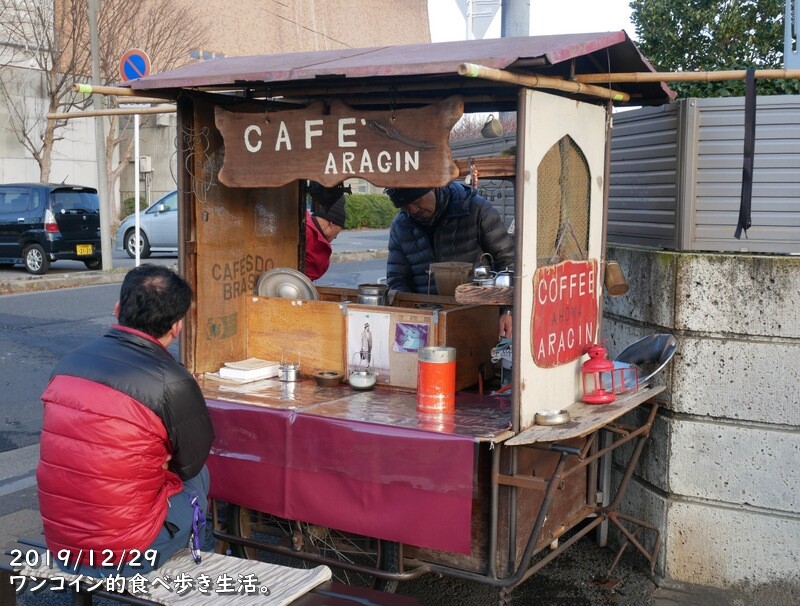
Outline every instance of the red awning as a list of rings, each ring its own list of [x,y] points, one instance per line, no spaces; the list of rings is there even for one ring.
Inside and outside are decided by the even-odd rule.
[[[225,58],[199,62],[168,72],[155,74],[126,84],[136,91],[173,91],[190,88],[227,90],[255,87],[269,90],[271,95],[279,95],[283,89],[298,90],[300,83],[308,94],[322,94],[330,86],[375,84],[401,80],[406,91],[416,86],[421,90],[441,89],[444,93],[456,93],[465,79],[457,73],[460,63],[473,63],[495,68],[569,78],[572,74],[649,71],[653,69],[624,31],[493,39],[355,49],[345,49]],[[663,83],[627,83],[614,86],[635,96],[631,103],[656,105],[669,102],[676,95]]]

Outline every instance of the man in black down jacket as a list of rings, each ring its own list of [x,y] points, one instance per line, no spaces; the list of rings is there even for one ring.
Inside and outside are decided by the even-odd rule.
[[[390,289],[406,292],[438,294],[434,280],[428,274],[430,263],[454,261],[478,264],[483,253],[491,253],[495,270],[514,269],[514,242],[496,209],[473,189],[459,182],[453,182],[446,186],[434,189],[424,188],[390,188],[385,191],[394,205],[402,210],[392,222],[388,244],[387,282]],[[510,317],[507,332],[510,337]],[[501,321],[501,333],[505,332]]]

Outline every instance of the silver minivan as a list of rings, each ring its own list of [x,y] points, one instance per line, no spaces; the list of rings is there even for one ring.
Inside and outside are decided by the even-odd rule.
[[[140,223],[139,253],[141,258],[148,258],[153,252],[178,253],[177,191],[173,191],[164,196],[139,213]],[[131,258],[135,258],[136,254],[135,221],[135,214],[131,214],[122,221],[115,236],[115,250],[125,250]]]

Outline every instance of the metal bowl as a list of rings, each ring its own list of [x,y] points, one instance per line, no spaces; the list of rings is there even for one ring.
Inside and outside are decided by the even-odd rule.
[[[275,268],[262,273],[256,284],[256,293],[260,296],[285,298],[297,300],[319,300],[319,294],[316,288],[310,280],[300,272],[290,268]]]
[[[325,371],[320,371],[313,375],[314,378],[318,386],[327,387],[337,386],[341,381],[343,377],[342,373],[332,370],[323,370]]]
[[[543,410],[536,413],[534,421],[538,425],[551,426],[564,424],[570,421],[570,416],[568,411],[563,409],[551,409],[549,410]]]

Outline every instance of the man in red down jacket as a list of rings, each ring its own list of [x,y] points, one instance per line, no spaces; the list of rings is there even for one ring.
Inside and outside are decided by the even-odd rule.
[[[71,352],[58,364],[42,397],[44,414],[37,476],[40,508],[47,546],[64,570],[78,574],[130,576],[156,568],[193,540],[193,520],[196,532],[205,520],[209,477],[205,464],[214,436],[204,397],[193,377],[166,349],[178,337],[193,294],[187,282],[167,267],[144,264],[126,274],[115,310],[118,321],[104,336]],[[64,551],[69,550],[69,563],[65,565]]]

